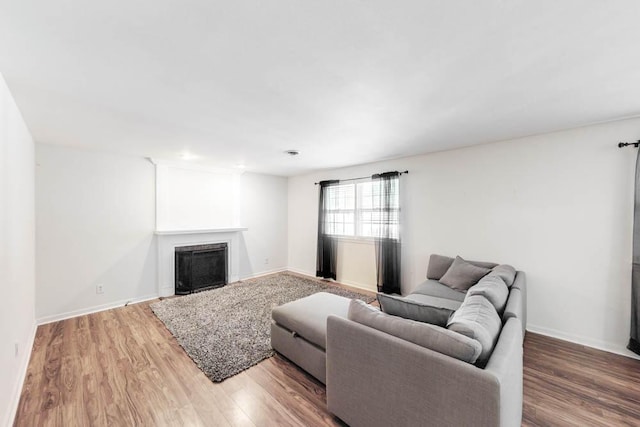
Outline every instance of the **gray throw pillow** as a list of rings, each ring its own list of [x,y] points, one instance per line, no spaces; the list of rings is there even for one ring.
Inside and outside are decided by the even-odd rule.
[[[378,301],[383,312],[391,315],[426,323],[428,323],[440,326],[445,326],[451,315],[461,303],[457,301],[453,301],[442,298],[423,296],[425,300],[421,301],[417,301],[393,295],[378,293]]]
[[[439,280],[446,272],[450,267],[454,260],[453,258],[441,255],[436,254],[432,254],[430,257],[428,266],[427,271],[427,278],[434,280]]]
[[[481,353],[482,347],[478,341],[441,327],[389,315],[359,300],[353,299],[350,304],[348,314],[348,319],[361,324],[423,347],[468,363],[475,363]]]
[[[467,292],[467,296],[480,295],[487,299],[495,308],[498,313],[502,313],[506,305],[509,295],[509,291],[504,281],[498,276],[493,276],[490,274],[481,279],[477,284],[472,286]]]
[[[451,266],[439,281],[443,284],[460,291],[467,291],[470,287],[474,285],[483,277],[491,271],[489,268],[480,267],[472,264],[457,256]]]
[[[469,263],[476,266],[486,268],[491,269],[497,266],[499,264],[491,262],[476,261],[470,260],[465,260]]]
[[[491,276],[497,276],[501,278],[509,288],[513,285],[515,279],[516,273],[515,268],[509,265],[504,264],[494,267],[489,274]]]
[[[447,325],[447,329],[454,331],[480,342],[482,350],[477,362],[479,366],[484,367],[489,359],[500,334],[502,323],[493,305],[481,295],[468,295],[462,305],[452,316]]]
[[[428,266],[427,271],[427,279],[440,280],[447,271],[451,266],[455,259],[447,256],[432,254],[430,257]],[[470,264],[490,269],[496,267],[498,264],[490,262],[475,261],[471,261],[467,260]]]

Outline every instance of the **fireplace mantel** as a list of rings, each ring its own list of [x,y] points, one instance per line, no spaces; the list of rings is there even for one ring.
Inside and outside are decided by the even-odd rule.
[[[176,235],[199,234],[219,233],[240,232],[249,230],[245,227],[230,227],[226,228],[199,229],[181,230],[156,230],[154,234],[159,236],[166,235]]]
[[[175,278],[175,247],[205,244],[228,243],[228,283],[239,281],[241,256],[242,232],[249,229],[244,227],[228,227],[226,228],[171,230],[155,230],[158,242],[157,248],[158,252],[158,289],[159,295],[164,297],[174,295],[175,291],[174,282]]]

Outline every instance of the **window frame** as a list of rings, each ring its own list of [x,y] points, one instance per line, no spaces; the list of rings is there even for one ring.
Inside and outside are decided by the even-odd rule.
[[[377,237],[373,236],[367,236],[360,234],[362,230],[361,226],[362,222],[359,214],[362,212],[378,212],[379,208],[361,208],[361,203],[359,184],[368,183],[374,184],[375,180],[369,178],[365,178],[346,183],[339,183],[335,186],[353,186],[354,190],[354,209],[338,209],[326,210],[325,215],[328,213],[335,214],[353,214],[354,219],[353,223],[354,231],[354,235],[344,234],[327,234],[330,236],[339,240],[357,243],[374,243]],[[398,207],[391,210],[397,211],[398,221],[400,218],[400,210],[399,190],[398,192]],[[397,224],[398,229],[397,231],[398,237],[400,232],[400,223]]]

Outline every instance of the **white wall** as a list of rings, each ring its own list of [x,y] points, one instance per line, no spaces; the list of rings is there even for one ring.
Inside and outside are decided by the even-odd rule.
[[[375,254],[375,247],[373,241],[369,240],[347,239],[341,239],[338,243],[337,257],[342,261],[338,263],[336,275],[340,283],[349,285],[371,291],[377,291],[376,280],[376,272],[375,265],[376,261]]]
[[[287,202],[288,182],[287,178],[261,174],[245,173],[240,177],[241,198],[240,225],[249,229],[241,234],[241,254],[240,277],[246,278],[274,271],[286,269],[288,260],[287,255],[288,217]]]
[[[212,223],[208,226],[195,227],[189,222],[184,228],[172,229],[170,233],[162,233],[157,239],[159,262],[158,268],[159,292],[161,296],[174,295],[174,252],[176,247],[213,243],[228,243],[228,280],[231,282],[286,269],[287,261],[287,178],[247,173],[243,175],[235,174],[232,184],[227,189],[222,183],[229,183],[229,176],[211,174],[201,183],[197,174],[190,175],[195,179],[186,182],[189,186],[196,187],[203,186],[213,188],[220,186],[227,192],[231,188],[234,192],[233,199],[238,201],[237,214],[232,223],[226,224]],[[192,196],[208,191],[204,189],[188,193]],[[220,181],[211,182],[211,177],[219,177]],[[241,231],[227,229],[239,227],[243,227]],[[190,229],[190,233],[176,233]],[[222,229],[211,230],[217,228],[214,224],[220,225]],[[162,186],[157,193],[162,194]]]
[[[168,230],[207,229],[237,227],[239,223],[240,209],[240,174],[224,171],[207,170],[190,168],[183,166],[174,166],[160,163],[156,166],[157,200],[157,206],[156,217],[158,230]]]
[[[155,232],[155,180],[154,165],[144,158],[129,157],[37,144],[36,149],[37,286],[36,299],[36,314],[41,322],[67,316],[157,295]],[[96,294],[97,284],[103,284],[104,294]]]
[[[4,303],[0,313],[0,425],[8,425],[12,424],[29,358],[36,327],[34,310],[35,294],[35,238],[34,197],[34,146],[32,138],[10,93],[0,74],[0,292],[3,296]]]
[[[403,220],[403,292],[407,293],[424,279],[429,255],[437,253],[512,264],[527,273],[529,288],[529,329],[631,356],[625,348],[629,333],[631,246],[635,149],[617,149],[617,141],[636,140],[640,134],[640,119],[633,119],[526,138],[294,177],[289,180],[289,267],[312,275],[315,270],[317,211],[317,187],[312,184],[320,180],[365,176],[375,172],[409,169],[410,173],[401,177]],[[343,256],[342,264],[350,264],[351,258],[363,256],[361,252]]]
[[[243,279],[272,272],[287,269],[287,202],[288,178],[269,175],[210,169],[205,169],[201,166],[180,165],[158,162],[157,169],[157,222],[159,230],[201,230],[223,228],[245,227],[249,229],[239,233],[239,278]]]
[[[40,322],[44,322],[158,296],[160,287],[157,277],[157,239],[155,235],[155,166],[146,159],[40,144],[36,144],[37,282],[36,314]],[[287,264],[287,178],[247,173],[234,178],[236,194],[229,197],[238,201],[239,218],[232,220],[250,229],[240,234],[240,279],[285,269]],[[206,194],[213,183],[205,179],[204,189],[192,191],[191,195]],[[206,224],[185,223],[183,228],[194,229]],[[97,284],[103,284],[104,294],[96,294]]]

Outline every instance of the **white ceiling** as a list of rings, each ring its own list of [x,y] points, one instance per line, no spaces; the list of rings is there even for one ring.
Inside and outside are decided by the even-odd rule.
[[[91,0],[0,0],[0,68],[36,141],[172,160],[187,152],[199,158],[191,160],[225,168],[245,163],[247,170],[284,175],[423,153],[541,133],[640,114],[640,1],[596,0],[454,0],[383,1],[373,0],[243,0]],[[284,149],[300,149],[299,157],[285,156]]]

